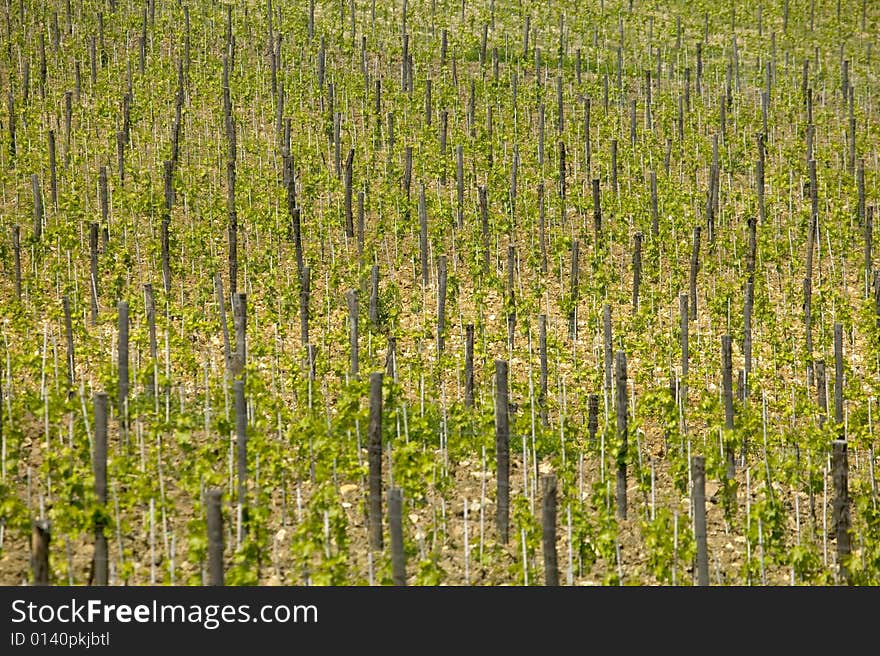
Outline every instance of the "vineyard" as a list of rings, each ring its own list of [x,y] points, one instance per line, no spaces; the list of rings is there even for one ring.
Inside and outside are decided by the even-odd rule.
[[[179,0],[6,0],[0,12],[0,438],[0,585],[368,585],[823,586],[880,584],[880,442],[875,436],[880,390],[880,270],[872,243],[880,177],[880,5],[866,0],[662,1],[331,0]]]

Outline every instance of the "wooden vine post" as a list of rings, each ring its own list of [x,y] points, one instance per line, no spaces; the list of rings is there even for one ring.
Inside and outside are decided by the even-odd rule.
[[[615,401],[618,449],[616,456],[616,463],[617,467],[616,480],[617,517],[623,520],[627,519],[627,469],[628,447],[628,408],[627,385],[627,365],[626,356],[623,351],[618,351],[616,355],[615,384]]]
[[[508,386],[508,362],[500,359],[495,361],[496,379],[495,410],[496,482],[497,497],[496,502],[496,526],[501,544],[507,544],[509,528],[509,413]]]
[[[207,569],[208,579],[207,584],[211,586],[224,586],[224,541],[222,507],[221,500],[223,492],[215,487],[206,491],[206,502],[207,510],[206,514],[207,524],[208,558],[208,565]]]
[[[49,548],[51,536],[50,523],[48,520],[42,518],[32,522],[32,538],[31,542],[33,586],[42,586],[50,584],[51,572],[49,565]]]
[[[545,475],[542,479],[543,489],[542,536],[542,541],[544,561],[545,586],[559,586],[559,577],[557,561],[556,536],[557,496],[557,483],[555,475]]]
[[[106,524],[104,510],[107,500],[107,392],[98,392],[93,396],[94,411],[95,437],[93,463],[94,488],[99,511],[94,515],[95,519],[94,523],[95,543],[92,567],[92,584],[99,586],[108,585],[109,573],[108,548],[107,538],[104,531]]]
[[[692,495],[694,534],[697,549],[696,556],[696,581],[699,586],[709,586],[708,559],[705,496],[705,457],[696,455],[691,457],[692,487]]]
[[[383,372],[375,372],[370,374],[369,403],[368,448],[369,483],[369,497],[368,501],[370,546],[375,550],[383,549],[382,514],[382,395]]]
[[[407,586],[406,563],[403,536],[402,507],[402,489],[395,487],[389,490],[389,525],[392,560],[392,576],[393,584],[397,586]]]

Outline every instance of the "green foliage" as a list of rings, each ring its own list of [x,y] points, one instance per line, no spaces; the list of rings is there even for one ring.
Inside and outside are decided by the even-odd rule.
[[[644,520],[640,522],[642,534],[648,554],[647,568],[659,583],[667,585],[683,585],[685,578],[682,574],[696,558],[696,544],[686,518],[684,522],[675,514],[667,508],[660,508],[652,520]]]
[[[306,571],[311,581],[318,585],[339,585],[345,583],[349,574],[348,549],[348,522],[346,514],[340,504],[333,485],[329,482],[320,485],[314,492],[303,520],[293,531],[292,550],[295,563],[299,571]]]
[[[418,503],[426,500],[428,494],[430,481],[436,476],[436,456],[425,449],[424,445],[414,441],[396,443],[392,452],[393,464],[393,478],[396,485],[407,492],[408,497]]]
[[[855,501],[853,511],[858,520],[853,532],[854,538],[854,551],[851,558],[847,563],[847,567],[852,577],[852,585],[861,585],[872,586],[880,584],[880,504],[876,499],[876,493],[871,496],[872,490],[855,490],[854,492],[865,492],[853,494]]]
[[[396,382],[386,375],[383,387],[383,475],[403,488],[414,511],[439,511],[474,493],[466,462],[494,467],[493,360],[504,357],[510,364],[511,468],[552,467],[570,518],[576,575],[614,584],[634,582],[627,562],[620,580],[616,548],[638,525],[651,577],[666,584],[694,558],[690,531],[671,542],[674,507],[661,504],[650,522],[641,518],[654,482],[678,501],[690,494],[690,457],[703,455],[729,530],[746,579],[756,582],[759,564],[793,573],[796,583],[835,584],[812,532],[792,539],[792,494],[822,511],[829,444],[844,431],[822,410],[806,366],[823,357],[831,390],[834,322],[844,327],[845,437],[861,461],[851,471],[854,551],[846,564],[855,584],[876,584],[880,567],[876,495],[861,459],[877,450],[873,423],[880,370],[880,325],[866,265],[856,172],[846,160],[851,142],[864,169],[868,205],[879,180],[870,155],[880,135],[865,100],[878,96],[861,44],[868,42],[855,13],[832,20],[817,6],[815,26],[794,20],[780,33],[781,7],[764,6],[764,32],[757,32],[753,13],[678,4],[625,8],[476,2],[443,15],[412,6],[406,16],[415,70],[412,89],[401,88],[400,15],[390,3],[379,3],[369,20],[320,7],[311,38],[302,12],[278,6],[271,30],[284,35],[278,79],[269,80],[265,3],[248,0],[231,12],[237,45],[228,88],[236,131],[237,291],[248,294],[246,362],[248,506],[240,545],[226,547],[230,585],[262,584],[276,556],[287,575],[327,586],[364,582],[362,500],[340,491],[367,480],[368,372],[386,371],[387,341],[397,339]],[[141,29],[139,11],[105,12],[93,83],[87,35],[98,34],[96,12],[77,13],[57,49],[51,47],[53,2],[25,2],[8,16],[0,75],[14,102],[17,152],[12,154],[7,103],[0,110],[0,334],[0,415],[3,452],[0,517],[11,544],[28,535],[39,501],[58,535],[79,549],[92,541],[95,523],[112,532],[117,579],[141,584],[150,503],[162,518],[163,541],[183,539],[178,581],[199,584],[207,546],[200,498],[207,487],[235,490],[235,416],[222,338],[230,330],[228,139],[221,111],[225,5],[193,0],[187,36],[181,3],[161,3],[148,26],[143,70],[129,37]],[[742,304],[749,244],[746,218],[758,215],[755,133],[765,129],[760,100],[771,43],[778,63],[809,61],[818,191],[807,187],[805,107],[800,75],[775,75],[765,141],[766,220],[757,225],[749,398],[734,403],[734,428],[726,429],[720,393],[720,334],[732,336],[735,373],[744,367]],[[539,493],[514,497],[510,545],[481,544],[483,582],[538,581]],[[276,122],[280,96],[271,83],[283,85],[296,206],[301,210],[303,259],[310,268],[309,343],[316,357],[312,376],[300,332],[300,294]],[[417,552],[407,535],[411,580],[420,586],[459,582],[456,516],[449,515]],[[603,388],[602,307],[612,306],[612,348],[627,353],[632,403],[626,453],[613,424],[613,390]],[[163,182],[185,41],[189,43],[170,229],[171,290],[163,286],[159,229],[166,212]],[[701,226],[696,319],[689,322],[688,396],[679,404],[669,386],[681,374],[677,297],[687,286],[694,226]],[[93,489],[93,394],[101,389],[110,398],[109,503],[99,505]],[[342,158],[354,147],[353,191],[365,193],[364,248],[343,233],[345,185],[334,164],[337,147]],[[128,432],[120,431],[118,339],[115,308],[120,299],[131,303]],[[812,191],[819,192],[819,240],[813,246],[811,351],[807,350],[803,283]],[[548,318],[547,426],[538,413],[537,316]],[[436,356],[436,257],[449,256],[444,353]],[[346,289],[360,290],[360,374],[350,375]],[[475,324],[475,404],[463,406],[463,327]],[[628,468],[634,521],[618,522],[612,490],[616,466]],[[708,169],[717,142],[720,192],[712,239],[706,223]],[[419,256],[418,192],[424,183],[430,281],[422,285]],[[124,145],[124,180],[117,175],[115,134],[123,125],[122,97],[130,88],[130,141]],[[100,222],[97,271],[98,315],[92,322],[89,223]],[[640,307],[631,307],[634,231],[644,233]],[[841,103],[838,49],[846,51],[859,94]],[[158,352],[153,366],[142,284],[153,284]],[[32,173],[42,185],[46,221],[41,240],[33,235]],[[47,128],[56,134],[58,205],[50,205]],[[62,294],[70,300],[74,371],[68,382]],[[22,294],[14,293],[12,226],[21,227]],[[380,267],[377,322],[366,318],[371,266]],[[597,442],[587,440],[587,397],[601,397]],[[49,35],[46,87],[40,88],[37,32]],[[600,180],[601,234],[593,233],[592,179]],[[100,166],[108,167],[108,213],[102,215],[97,187]],[[282,516],[297,517],[278,556],[274,540]],[[565,125],[556,129],[555,75],[561,76]],[[571,294],[570,266],[573,240],[579,240],[580,275]],[[743,470],[758,474],[746,521]],[[702,90],[696,93],[693,47],[703,44]],[[477,187],[487,189],[488,235],[483,235]],[[405,147],[414,153],[409,193],[402,186]],[[390,583],[388,558],[375,559],[375,581]],[[535,35],[527,51],[520,46],[525,9]],[[730,91],[725,78],[735,30],[737,58]],[[657,181],[657,231],[652,228],[650,173]],[[516,249],[513,294],[508,288],[507,246]],[[566,146],[565,198],[559,184],[560,143]],[[616,188],[612,187],[610,140],[617,141]],[[678,115],[685,88],[683,62],[689,62],[688,106]],[[543,161],[538,158],[538,116],[544,111]],[[455,151],[464,155],[460,207]],[[448,112],[445,150],[440,146],[440,111]],[[635,100],[635,142],[628,135],[630,100]],[[447,60],[439,62],[440,29],[448,35]],[[540,185],[546,244],[538,243]],[[568,315],[579,318],[577,342],[568,336]],[[432,81],[431,123],[424,113],[428,78]],[[728,92],[727,125],[721,130],[719,104]],[[591,100],[590,139],[585,136],[584,100]],[[654,70],[649,120],[645,73]],[[507,316],[516,313],[513,346],[508,343]],[[315,69],[322,43],[325,68],[320,84]],[[484,60],[479,34],[491,22]],[[72,93],[68,141],[65,93]],[[850,115],[858,127],[855,143],[848,132]],[[215,274],[226,287],[218,303]],[[145,389],[155,372],[157,395]],[[682,43],[672,22],[682,17]]]
[[[413,585],[428,586],[436,586],[444,583],[448,580],[448,575],[444,570],[440,564],[439,554],[435,552],[431,552],[427,557],[418,561],[417,569],[413,576]]]

